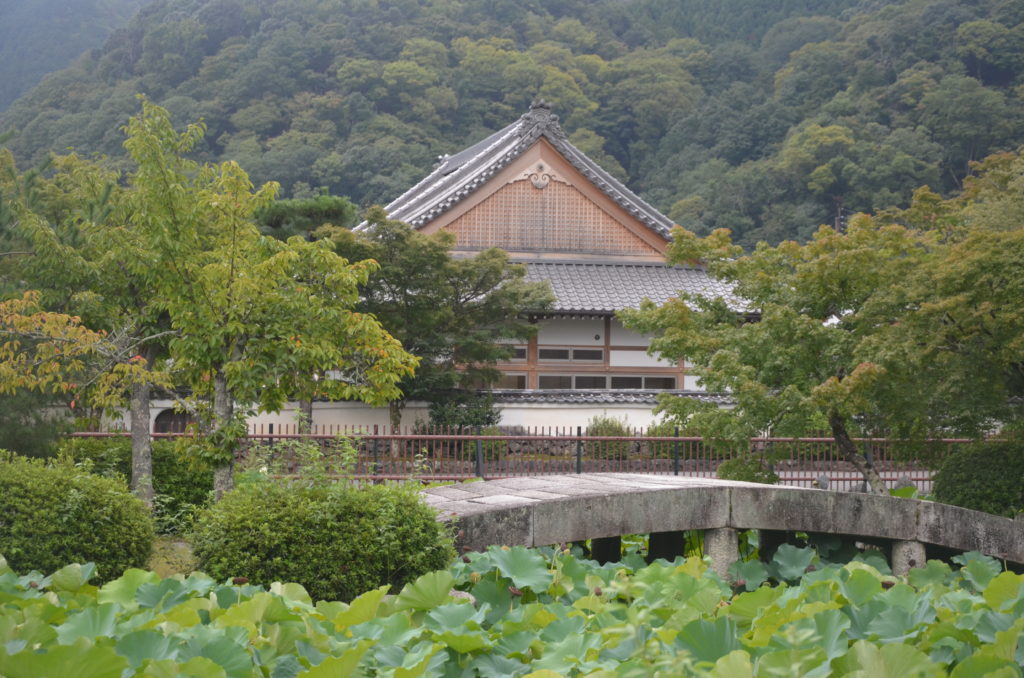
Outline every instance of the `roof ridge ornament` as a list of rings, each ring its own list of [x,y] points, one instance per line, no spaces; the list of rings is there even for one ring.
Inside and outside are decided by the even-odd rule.
[[[550,129],[561,130],[558,124],[559,116],[553,113],[551,104],[543,99],[538,98],[533,100],[530,105],[528,112],[523,115],[523,120],[532,128],[538,127]]]

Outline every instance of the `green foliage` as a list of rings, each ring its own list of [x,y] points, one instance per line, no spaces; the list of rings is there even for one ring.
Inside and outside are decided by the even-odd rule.
[[[596,415],[588,421],[588,423],[583,435],[590,436],[626,437],[634,435],[624,420],[605,415]],[[633,445],[630,441],[584,441],[584,453],[587,457],[595,459],[626,459]]]
[[[645,437],[675,437],[683,434],[676,423],[670,420],[664,419],[646,428]],[[654,458],[673,458],[677,444],[673,442],[658,442],[645,443],[649,455]],[[683,443],[678,443],[680,459],[686,458],[689,447]]]
[[[159,532],[178,532],[187,525],[189,515],[196,509],[208,503],[213,482],[213,470],[196,464],[196,460],[184,458],[172,440],[157,440],[152,443],[152,457],[154,500],[154,518]],[[59,453],[69,457],[79,464],[88,461],[91,465],[89,470],[100,475],[125,479],[131,476],[131,443],[127,437],[82,438],[73,437],[64,439],[59,447]]]
[[[311,237],[316,230],[325,226],[348,228],[354,227],[357,214],[357,207],[346,198],[323,194],[313,198],[278,200],[254,213],[254,218],[263,231],[282,239],[295,235]]]
[[[965,446],[946,458],[934,477],[934,498],[938,501],[990,513],[1012,517],[1024,510],[1024,487],[1020,481],[1024,474],[1024,442],[1018,438],[1005,441],[982,442]]]
[[[778,484],[779,476],[763,456],[755,452],[738,454],[724,461],[718,467],[716,471],[717,478],[767,484]]]
[[[808,549],[786,548],[771,564],[788,582],[777,586],[728,586],[698,557],[672,563],[599,565],[553,549],[491,547],[394,589],[372,588],[347,603],[313,600],[301,585],[274,583],[267,589],[247,583],[220,583],[203,574],[166,579],[135,569],[99,588],[89,585],[91,566],[67,566],[48,577],[16,575],[0,559],[0,611],[9,621],[0,650],[0,673],[11,676],[78,675],[86,678],[153,675],[238,676],[450,675],[519,676],[577,675],[692,676],[703,678],[752,678],[756,676],[1018,676],[1024,625],[1024,578],[975,553],[957,558],[958,570],[936,560],[900,579],[864,563],[824,564]]]
[[[457,433],[467,433],[481,427],[494,428],[500,423],[501,413],[494,403],[493,398],[489,393],[483,393],[467,391],[449,391],[436,394],[429,404],[429,426]]]
[[[425,573],[444,566],[454,555],[449,534],[411,487],[386,485],[366,486],[264,482],[241,485],[198,516],[192,541],[201,569],[219,580],[243,576],[253,583],[266,584],[276,581],[293,581],[302,584],[314,598],[350,601],[364,591],[386,585],[399,586]]]
[[[392,404],[392,425],[399,425],[398,413],[406,400],[421,399],[439,403],[436,416],[446,420],[441,425],[496,425],[483,410],[467,419],[460,412],[473,396],[448,393],[457,388],[473,388],[493,382],[500,374],[494,366],[498,360],[509,357],[510,341],[523,343],[537,330],[523,317],[525,311],[548,309],[554,300],[547,282],[525,282],[525,268],[512,264],[505,252],[493,248],[469,257],[452,257],[453,235],[444,231],[427,236],[400,222],[388,219],[382,208],[370,209],[365,230],[359,234],[333,230],[338,253],[350,260],[373,259],[380,267],[361,286],[357,309],[376,318],[407,351],[420,359],[416,373],[401,380],[402,399]],[[479,412],[474,405],[466,410]]]
[[[1024,143],[1021,89],[1023,27],[1012,2],[988,0],[950,5],[904,0],[852,6],[849,0],[804,0],[757,7],[741,1],[606,0],[563,4],[468,0],[401,4],[344,2],[311,6],[298,0],[220,0],[197,5],[189,0],[173,0],[148,7],[126,28],[27,94],[0,118],[0,128],[21,130],[10,143],[25,162],[40,162],[48,152],[73,147],[124,163],[117,128],[133,110],[132,95],[143,91],[182,119],[205,119],[210,134],[197,150],[206,160],[240,162],[258,182],[279,180],[286,196],[306,200],[322,187],[364,206],[391,201],[423,176],[439,155],[456,152],[510,123],[538,96],[553,102],[573,143],[685,226],[703,234],[725,227],[748,249],[760,240],[806,239],[822,223],[836,223],[853,212],[908,205],[914,187],[925,183],[944,193],[955,190],[969,171],[968,162]],[[41,61],[0,50],[0,64]],[[0,46],[22,39],[20,24],[9,37],[0,26]],[[836,130],[835,143],[819,144],[821,129]]]
[[[97,575],[103,582],[118,577],[126,568],[142,566],[149,558],[154,536],[153,525],[146,506],[130,494],[123,481],[97,476],[74,466],[66,459],[46,464],[43,460],[30,460],[3,451],[0,455],[0,552],[12,566],[22,570],[51,571],[70,562],[95,562]]]
[[[20,391],[14,394],[0,395],[0,449],[10,450],[25,456],[40,457],[50,456],[61,436],[69,431],[72,423],[69,418],[54,410],[60,405],[60,401],[48,395],[30,391]]]

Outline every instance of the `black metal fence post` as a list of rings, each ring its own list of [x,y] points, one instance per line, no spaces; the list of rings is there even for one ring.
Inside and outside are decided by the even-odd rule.
[[[577,426],[576,463],[576,474],[582,474],[582,457],[583,441],[580,439],[582,435],[582,427]]]
[[[484,466],[482,441],[479,437],[481,434],[481,426],[476,426],[476,435],[478,436],[476,440],[476,475],[482,479],[484,476]]]
[[[675,426],[674,433],[676,440],[673,441],[673,469],[674,475],[679,475],[680,471],[680,452],[679,447],[680,443],[679,439],[679,428]]]

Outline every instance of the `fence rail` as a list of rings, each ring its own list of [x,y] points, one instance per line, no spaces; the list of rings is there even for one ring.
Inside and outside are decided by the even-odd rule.
[[[851,464],[843,459],[831,437],[781,438],[752,438],[747,449],[725,448],[697,437],[650,435],[639,429],[622,436],[586,436],[582,428],[516,428],[489,436],[473,431],[418,428],[396,430],[380,426],[361,427],[343,426],[315,427],[306,434],[289,425],[253,426],[236,459],[242,467],[257,468],[280,475],[296,474],[304,462],[303,446],[297,443],[314,442],[320,448],[318,458],[328,473],[342,473],[359,478],[384,480],[414,478],[431,481],[602,472],[618,472],[715,477],[720,463],[748,451],[760,454],[779,476],[781,484],[805,487],[823,486],[846,491],[859,489],[864,479]],[[922,491],[930,492],[933,469],[965,439],[936,439],[912,447],[903,442],[877,438],[854,439],[890,486],[909,480]],[[78,437],[102,437],[128,435],[124,432],[74,433]],[[154,433],[156,438],[176,438],[187,434],[179,432]]]

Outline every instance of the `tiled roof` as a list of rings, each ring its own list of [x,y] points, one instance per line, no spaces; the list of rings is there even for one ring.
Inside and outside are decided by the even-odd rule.
[[[682,293],[722,298],[735,310],[742,312],[747,307],[733,294],[730,285],[713,278],[702,268],[671,266],[655,262],[632,262],[628,263],[580,261],[524,261],[527,270],[526,279],[532,281],[548,280],[556,299],[554,312],[608,314],[624,308],[637,308],[645,297],[660,305]]]
[[[669,394],[722,405],[732,403],[728,395],[695,391],[669,390],[569,390],[545,389],[543,390],[495,390],[489,391],[496,403],[510,404],[521,403],[580,404],[632,404],[655,405],[659,394]]]
[[[443,156],[430,174],[395,200],[385,207],[389,217],[409,224],[415,228],[421,227],[457,204],[518,157],[543,136],[582,174],[622,208],[664,238],[669,238],[673,225],[671,221],[596,164],[570,143],[549,106],[543,102],[535,102],[529,111],[517,121],[468,148],[453,155]]]

